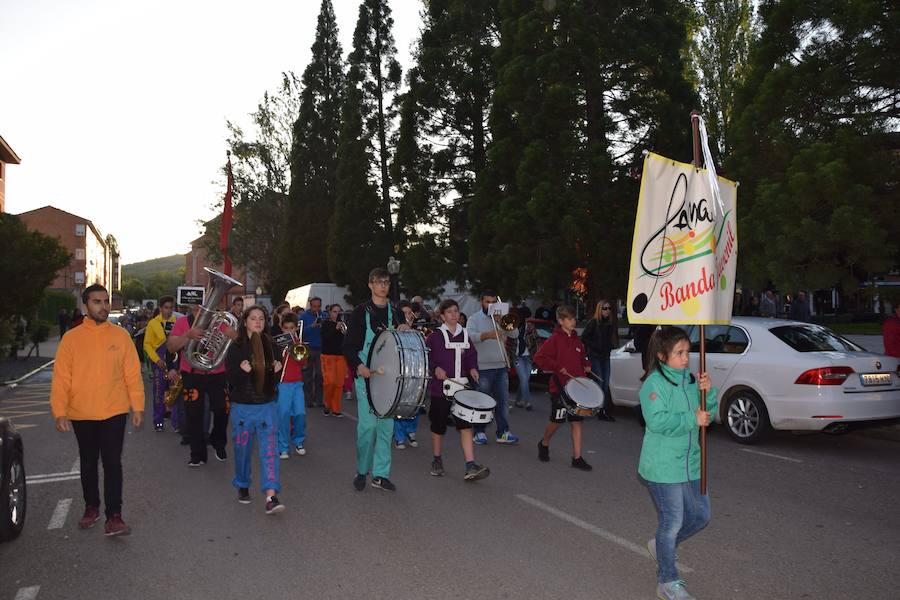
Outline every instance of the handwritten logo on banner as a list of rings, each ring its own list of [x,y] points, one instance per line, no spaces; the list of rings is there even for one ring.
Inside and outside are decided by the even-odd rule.
[[[629,319],[630,323],[675,324],[708,324],[729,322],[732,307],[737,245],[735,212],[736,184],[719,177],[719,185],[725,211],[713,207],[708,180],[704,172],[684,163],[680,163],[650,153],[645,160],[633,243],[628,296]]]

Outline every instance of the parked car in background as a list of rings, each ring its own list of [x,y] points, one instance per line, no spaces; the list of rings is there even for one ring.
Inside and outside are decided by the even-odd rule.
[[[719,391],[720,408],[715,420],[723,425],[734,440],[747,444],[757,443],[771,430],[806,430],[839,433],[847,431],[852,424],[900,418],[900,360],[868,351],[822,326],[796,321],[756,317],[737,317],[727,326],[705,326],[707,370]],[[611,390],[614,405],[638,406],[642,372],[641,355],[631,342],[611,353]],[[691,370],[697,373],[699,358],[699,326],[684,326],[691,339]]]
[[[24,464],[24,451],[21,437],[14,426],[8,419],[0,417],[0,542],[12,540],[20,535],[24,527],[27,505],[26,478]]]

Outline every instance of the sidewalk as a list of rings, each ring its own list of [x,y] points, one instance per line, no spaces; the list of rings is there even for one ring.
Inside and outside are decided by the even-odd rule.
[[[60,340],[58,336],[55,336],[39,345],[37,355],[33,351],[28,358],[24,358],[30,349],[31,351],[31,345],[27,346],[25,350],[19,350],[19,358],[15,359],[6,359],[0,360],[0,384],[8,381],[15,380],[45,365],[54,359]]]

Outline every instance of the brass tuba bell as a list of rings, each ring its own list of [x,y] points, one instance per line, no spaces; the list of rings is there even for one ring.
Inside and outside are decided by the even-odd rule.
[[[500,326],[505,332],[510,332],[519,328],[520,322],[518,318],[515,314],[509,313],[502,316],[500,320]]]

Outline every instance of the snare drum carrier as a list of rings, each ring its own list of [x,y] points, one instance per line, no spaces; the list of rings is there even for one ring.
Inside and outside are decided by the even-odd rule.
[[[444,348],[454,351],[454,366],[452,374],[443,383],[442,389],[445,396],[452,398],[451,413],[454,417],[471,424],[488,424],[493,418],[493,413],[496,403],[490,396],[481,392],[466,388],[469,380],[462,373],[462,356],[465,350],[470,349],[470,342],[466,328],[462,327],[463,338],[462,342],[451,342],[449,330],[445,324],[438,328],[444,339]]]

